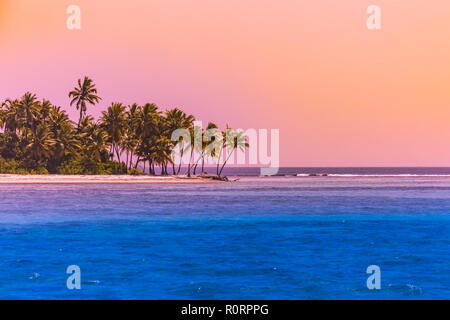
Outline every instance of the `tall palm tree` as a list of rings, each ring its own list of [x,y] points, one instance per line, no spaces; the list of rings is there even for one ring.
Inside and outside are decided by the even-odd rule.
[[[138,143],[137,147],[136,147],[138,158],[135,164],[135,169],[142,160],[144,163],[144,169],[145,167],[146,161],[152,162],[152,148],[155,144],[156,139],[160,136],[159,127],[159,123],[161,115],[162,114],[158,111],[158,107],[154,104],[147,103],[143,106],[138,108],[135,124],[135,132]]]
[[[139,142],[139,137],[136,132],[136,128],[139,124],[139,120],[138,113],[140,108],[138,104],[135,103],[127,107],[126,116],[126,121],[125,136],[123,140],[123,148],[126,152],[127,159],[126,160],[127,168],[131,171],[133,160],[133,155],[136,151],[136,148]]]
[[[125,107],[120,103],[112,103],[110,107],[108,107],[107,112],[103,111],[101,119],[100,119],[102,127],[108,135],[108,140],[111,144],[111,155],[116,155],[120,164],[120,156],[121,152],[120,147],[122,143],[122,139],[124,132],[126,123],[125,112]]]
[[[36,95],[29,92],[26,92],[18,102],[17,108],[18,106],[19,119],[25,130],[25,139],[29,138],[28,137],[29,130],[35,131],[35,121],[38,116],[38,103]]]
[[[136,131],[138,135],[142,138],[147,138],[155,133],[157,126],[157,122],[161,112],[158,111],[158,107],[154,104],[147,103],[142,107],[138,109],[136,117],[137,117],[136,124],[137,124]]]
[[[188,166],[187,171],[187,176],[191,178],[191,170],[193,166],[191,166],[191,162],[192,162],[196,161],[192,158],[194,158],[195,153],[201,154],[202,152],[203,146],[203,129],[199,126],[192,126],[189,131],[190,131],[191,140],[190,145],[190,154]],[[197,140],[201,140],[199,144]]]
[[[74,88],[74,90],[69,93],[69,98],[72,99],[70,103],[71,106],[76,105],[76,109],[80,111],[80,115],[78,123],[78,127],[79,127],[83,117],[86,113],[87,109],[87,103],[94,105],[102,99],[97,95],[97,90],[95,87],[95,85],[91,79],[85,76],[84,80],[78,79],[78,87]]]
[[[195,120],[194,116],[188,115],[184,112],[177,108],[176,108],[166,111],[165,121],[168,137],[170,137],[175,130],[180,129],[185,129],[189,130],[193,127],[193,123]],[[185,141],[181,137],[180,140],[174,142],[173,147],[174,148],[178,146],[180,151],[179,155],[180,159],[178,167],[176,174],[179,174],[181,170],[182,159],[185,151],[190,150],[190,141]],[[175,175],[175,166],[173,163],[173,172]]]
[[[214,130],[218,130],[218,129],[217,125],[211,122],[209,122],[205,132],[204,130],[202,133],[202,145],[201,150],[199,156],[195,162],[194,163],[194,170],[193,174],[195,175],[200,160],[202,161],[201,164],[201,171],[202,175],[204,173],[205,157],[208,156],[207,151],[209,148],[214,142],[214,137],[210,140],[203,138],[206,137],[206,132],[210,132]]]

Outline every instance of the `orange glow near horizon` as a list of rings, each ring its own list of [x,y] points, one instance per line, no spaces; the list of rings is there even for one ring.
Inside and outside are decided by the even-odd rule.
[[[8,5],[8,1],[6,0],[0,0],[0,34],[2,31],[2,27],[6,22],[7,16],[8,11],[9,13]]]
[[[387,0],[309,1],[288,0],[281,2],[262,0],[231,1],[135,0],[124,1],[78,0],[69,1],[53,0],[0,0],[0,99],[20,96],[26,91],[32,91],[69,110],[67,94],[75,84],[77,78],[87,75],[93,78],[103,99],[102,104],[89,111],[96,117],[111,101],[134,102],[156,102],[161,108],[180,107],[204,122],[213,121],[220,125],[244,128],[280,128],[280,162],[285,166],[450,166],[450,41],[450,1]],[[69,32],[66,27],[66,7],[72,4],[78,4],[82,11],[82,30]],[[372,4],[380,5],[382,13],[382,30],[371,31],[366,28],[366,8]]]

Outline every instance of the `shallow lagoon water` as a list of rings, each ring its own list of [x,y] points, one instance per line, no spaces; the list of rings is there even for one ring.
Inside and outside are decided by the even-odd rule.
[[[269,178],[247,177],[236,183],[178,184],[138,184],[0,185],[0,298],[7,299],[425,299],[450,299],[450,177],[279,177]],[[77,264],[82,270],[82,291],[71,291],[66,288],[66,267]],[[381,269],[381,290],[371,291],[366,288],[366,267],[377,264]]]

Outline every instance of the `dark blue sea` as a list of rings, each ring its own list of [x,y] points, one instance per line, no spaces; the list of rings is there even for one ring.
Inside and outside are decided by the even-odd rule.
[[[326,177],[301,176],[306,170],[290,170],[299,177],[241,177],[240,181],[231,183],[181,184],[126,184],[0,185],[0,299],[450,299],[450,170],[437,168],[418,172],[412,169],[395,171],[387,174],[368,171],[361,173],[349,170]],[[81,290],[68,290],[66,269],[71,264],[81,268]],[[381,290],[368,290],[366,268],[375,264],[381,269]],[[314,173],[331,173],[329,169],[316,169]]]

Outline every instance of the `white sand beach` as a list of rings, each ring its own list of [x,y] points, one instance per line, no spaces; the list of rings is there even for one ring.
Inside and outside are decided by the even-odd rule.
[[[0,184],[52,184],[89,183],[93,184],[114,183],[202,183],[221,182],[219,181],[201,177],[193,177],[189,178],[185,176],[141,176],[119,175],[18,175],[0,174]]]

